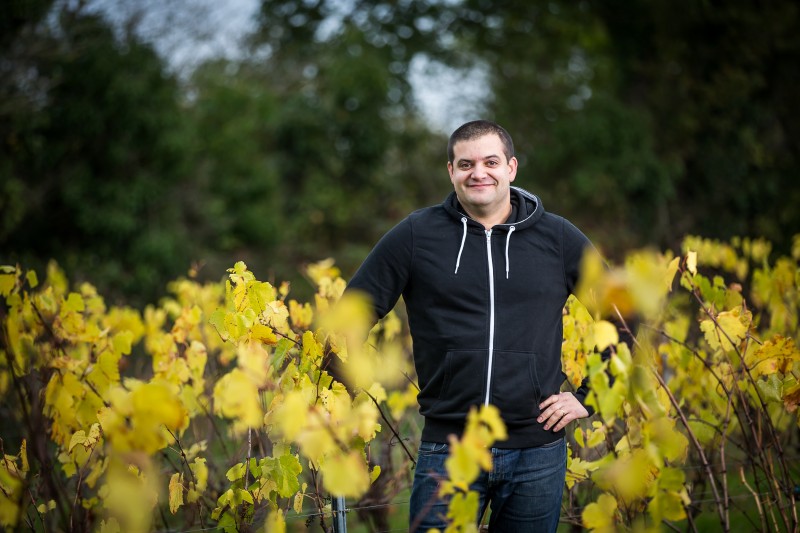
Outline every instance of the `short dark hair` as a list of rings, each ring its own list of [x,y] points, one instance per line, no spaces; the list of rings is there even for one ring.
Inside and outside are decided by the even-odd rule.
[[[513,141],[509,133],[501,126],[493,122],[486,120],[475,120],[464,124],[457,128],[451,135],[449,140],[447,149],[448,153],[448,162],[452,163],[454,158],[454,147],[458,142],[472,140],[491,134],[497,135],[503,144],[504,150],[504,154],[509,161],[515,155]]]

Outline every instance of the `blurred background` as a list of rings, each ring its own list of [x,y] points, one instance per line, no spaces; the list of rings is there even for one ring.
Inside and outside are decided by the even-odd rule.
[[[800,4],[794,1],[691,1],[378,0],[3,0],[0,4],[0,264],[16,263],[41,271],[54,258],[74,281],[89,280],[111,301],[141,306],[163,296],[165,283],[192,270],[201,278],[219,280],[236,260],[244,260],[260,280],[293,280],[295,298],[312,289],[298,275],[300,265],[332,256],[348,278],[378,238],[413,209],[440,202],[451,188],[446,172],[446,138],[463,121],[486,117],[504,125],[514,137],[520,162],[517,184],[541,196],[546,209],[570,218],[614,261],[634,247],[676,248],[685,233],[723,239],[757,235],[773,242],[775,253],[787,253],[800,226]]]

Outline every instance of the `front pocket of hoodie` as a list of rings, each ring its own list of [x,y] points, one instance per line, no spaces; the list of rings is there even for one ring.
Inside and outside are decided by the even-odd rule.
[[[465,414],[472,405],[482,404],[482,393],[486,378],[486,364],[487,354],[485,350],[456,350],[447,353],[445,363],[445,376],[439,396],[439,400],[434,407],[435,413],[441,415]]]
[[[538,406],[542,399],[536,364],[536,355],[529,352],[495,351],[492,378],[492,389],[491,402],[500,409],[503,419],[508,423],[526,423],[533,422],[540,412]]]

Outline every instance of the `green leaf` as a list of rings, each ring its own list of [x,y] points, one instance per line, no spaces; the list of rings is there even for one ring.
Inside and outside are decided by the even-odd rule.
[[[252,495],[249,491],[242,489],[238,489],[237,494],[240,501],[249,503],[253,506],[254,502]]]
[[[232,482],[243,478],[246,472],[246,468],[244,463],[238,463],[229,469],[226,473],[226,478]]]
[[[781,380],[774,373],[768,376],[767,380],[759,380],[755,382],[762,397],[764,397],[767,401],[776,402],[782,402],[782,391],[783,385]]]
[[[219,334],[223,341],[227,341],[229,338],[226,328],[226,317],[227,313],[223,308],[219,308],[214,311],[209,319],[209,323],[215,328],[218,334]]]
[[[648,504],[648,511],[652,517],[653,521],[657,523],[664,519],[668,520],[677,521],[684,520],[686,516],[681,497],[677,492],[667,491],[659,491]]]

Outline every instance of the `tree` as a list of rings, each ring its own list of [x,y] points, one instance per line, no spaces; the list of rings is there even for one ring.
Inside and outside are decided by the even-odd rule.
[[[113,287],[112,295],[128,295],[135,301],[146,301],[163,281],[163,276],[175,276],[189,267],[188,249],[182,235],[178,188],[186,173],[185,142],[177,82],[164,73],[163,63],[151,47],[130,36],[116,37],[107,23],[98,16],[61,7],[56,23],[31,23],[26,31],[34,33],[40,53],[21,57],[8,54],[10,61],[19,61],[16,78],[3,86],[11,98],[25,104],[2,114],[3,182],[12,211],[3,217],[0,240],[6,260],[20,260],[40,265],[50,258],[57,258],[78,280],[91,274],[102,287]]]
[[[738,1],[721,5],[686,3],[681,9],[667,2],[525,2],[510,0],[489,4],[482,0],[470,0],[451,6],[455,13],[440,30],[488,67],[493,97],[490,108],[497,119],[515,133],[523,157],[522,176],[533,175],[535,191],[599,238],[595,239],[617,252],[631,245],[651,244],[675,246],[681,234],[691,231],[721,238],[736,235],[763,235],[775,242],[778,249],[789,250],[791,228],[800,226],[797,135],[798,100],[791,95],[798,78],[798,7],[783,1],[765,7]]]

